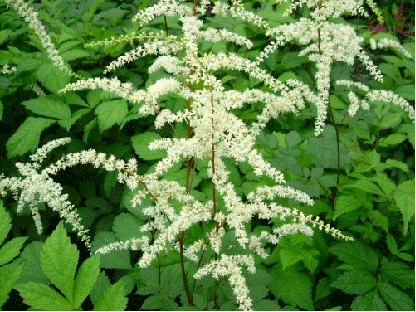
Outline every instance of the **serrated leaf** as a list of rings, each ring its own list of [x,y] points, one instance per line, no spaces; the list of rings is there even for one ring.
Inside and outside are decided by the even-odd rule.
[[[19,254],[24,242],[27,240],[27,237],[17,237],[9,241],[0,248],[0,266],[9,262],[10,261]]]
[[[394,93],[402,97],[407,100],[415,100],[415,86],[414,84],[410,84],[408,85],[402,85],[395,89]]]
[[[44,284],[30,282],[26,284],[21,284],[16,287],[22,297],[24,302],[32,307],[37,310],[54,311],[67,311],[72,310],[71,304],[61,295],[48,286]]]
[[[389,234],[386,238],[387,245],[390,251],[393,255],[396,255],[398,251],[398,247],[396,242],[393,236]]]
[[[349,294],[364,294],[368,292],[376,286],[376,282],[372,274],[367,271],[363,270],[354,270],[352,271],[348,271],[341,275],[336,281],[331,284],[332,287],[335,287]]]
[[[82,49],[71,49],[71,50],[61,53],[62,58],[67,61],[70,61],[75,60],[81,58],[90,57],[90,54],[86,51]]]
[[[136,135],[131,137],[132,145],[137,155],[138,155],[143,159],[147,160],[151,160],[163,158],[167,157],[166,150],[150,150],[148,147],[149,144],[155,140],[162,138],[159,134],[152,132],[147,132],[145,133]]]
[[[53,95],[51,96],[46,96],[28,100],[21,103],[26,107],[26,108],[36,114],[48,117],[59,119],[69,119],[71,116],[71,111],[67,104],[62,102],[59,97]]]
[[[111,128],[113,125],[121,123],[128,112],[128,105],[126,100],[123,99],[119,100],[115,100],[109,101],[102,103],[96,107],[96,111],[98,122],[99,127],[101,134],[105,130]]]
[[[145,235],[145,232],[140,231],[141,226],[145,223],[130,213],[123,213],[115,217],[113,225],[113,230],[116,234],[117,238],[121,241],[129,240],[135,237],[137,238]]]
[[[112,285],[105,290],[100,297],[97,302],[94,306],[94,311],[123,311],[126,309],[128,300],[124,295],[124,287],[122,282],[117,282],[116,284]]]
[[[79,252],[76,246],[70,243],[70,238],[68,237],[62,221],[58,225],[56,229],[52,232],[51,236],[47,238],[41,252],[41,265],[42,271],[46,274],[53,284],[55,284],[68,300],[72,303],[74,287],[74,279],[79,257]]]
[[[41,132],[57,121],[55,120],[42,118],[28,117],[20,126],[17,130],[7,142],[7,152],[8,158],[10,158],[22,155],[30,151],[34,151],[39,145],[40,138]]]
[[[398,186],[396,191],[393,194],[394,199],[401,212],[402,212],[404,225],[403,230],[403,235],[406,236],[408,229],[408,223],[412,217],[415,213],[415,179],[403,182]]]
[[[102,268],[121,269],[131,269],[130,254],[128,250],[116,250],[110,252],[106,254],[101,255],[100,260],[100,264]],[[97,233],[92,244],[93,246],[91,251],[94,252],[99,248],[114,242],[118,241],[114,233],[105,231],[102,231]]]
[[[414,271],[407,265],[401,262],[395,261],[385,263],[381,267],[381,273],[382,277],[392,283],[396,284],[405,289],[413,287],[415,283],[415,276]]]
[[[385,147],[389,145],[396,145],[402,143],[405,139],[406,141],[406,135],[402,134],[394,133],[395,134],[391,134],[385,138],[381,138],[379,142],[379,146],[381,147]]]
[[[0,267],[0,308],[2,307],[2,306],[7,300],[9,296],[8,295],[13,288],[14,283],[18,280],[22,272],[22,265],[19,265],[16,261],[9,264]]]
[[[331,293],[330,286],[330,281],[329,277],[325,277],[320,279],[316,287],[315,296],[315,301],[319,300],[326,297]]]
[[[367,179],[364,178],[359,180],[354,184],[352,185],[347,185],[343,187],[350,188],[355,188],[371,193],[379,195],[384,197],[385,195],[379,187],[374,183]]]
[[[146,310],[163,310],[164,302],[166,299],[166,295],[164,294],[156,294],[149,297],[144,301],[142,306],[141,309]]]
[[[339,257],[339,259],[357,268],[365,269],[371,271],[375,271],[378,266],[378,257],[377,253],[373,251],[370,247],[363,244],[357,241],[351,242],[345,242],[339,243],[331,247],[329,250],[333,253]]]
[[[377,291],[372,291],[368,293],[363,295],[357,296],[352,303],[351,308],[351,310],[358,311],[384,311],[388,310],[384,302],[379,296]]]
[[[43,63],[40,67],[36,72],[38,80],[49,90],[54,93],[64,88],[70,81],[71,77],[63,71],[51,63]]]
[[[79,269],[75,280],[74,287],[74,296],[73,305],[74,309],[78,309],[91,291],[97,279],[100,272],[100,259],[98,254],[93,257],[86,259]]]
[[[100,297],[108,287],[110,287],[111,284],[109,278],[106,276],[104,271],[100,273],[96,282],[90,294],[90,298],[95,305],[98,301],[98,300]]]
[[[350,212],[359,208],[363,206],[363,203],[355,197],[353,196],[340,196],[336,198],[335,203],[335,210],[334,214],[333,219],[334,220],[341,215]]]
[[[414,311],[415,309],[413,301],[408,295],[395,287],[388,283],[381,283],[379,286],[379,290],[382,297],[393,310],[400,311]]]
[[[40,256],[42,249],[44,243],[36,241],[28,244],[23,251],[17,261],[23,265],[23,271],[21,276],[18,282],[22,284],[30,281],[32,282],[36,282],[45,284],[49,284],[50,282],[46,275],[43,272],[41,268]]]
[[[306,274],[297,271],[292,267],[290,267],[285,270],[279,270],[275,269],[272,273],[275,278],[269,285],[269,287],[274,296],[278,299],[281,299],[291,305],[296,306],[296,305],[304,309],[310,310],[314,309],[313,305],[312,296],[312,283],[310,279]],[[290,287],[288,287],[288,283],[290,283]]]
[[[12,228],[11,219],[8,213],[2,204],[2,200],[0,200],[0,246],[6,238],[11,228]]]

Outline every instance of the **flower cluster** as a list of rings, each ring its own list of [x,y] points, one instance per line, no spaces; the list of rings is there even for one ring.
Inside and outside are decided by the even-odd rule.
[[[18,13],[27,22],[29,27],[35,31],[40,40],[42,45],[47,52],[49,57],[56,66],[68,74],[80,78],[80,77],[73,72],[64,62],[48,34],[46,32],[45,28],[42,23],[38,19],[38,13],[33,10],[25,1],[21,0],[5,0],[6,4],[14,8]]]

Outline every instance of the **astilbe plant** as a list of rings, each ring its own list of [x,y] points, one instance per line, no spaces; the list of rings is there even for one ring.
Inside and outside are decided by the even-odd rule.
[[[348,240],[353,239],[320,220],[291,208],[278,205],[273,200],[278,197],[292,199],[307,205],[313,205],[313,200],[305,193],[286,186],[283,174],[266,162],[254,147],[257,136],[271,119],[287,113],[295,114],[309,102],[317,107],[315,134],[319,135],[323,129],[330,104],[329,100],[331,67],[335,61],[352,65],[357,57],[375,79],[382,80],[381,74],[360,45],[364,39],[357,36],[351,26],[331,23],[328,19],[345,14],[369,16],[363,9],[363,1],[324,1],[306,0],[294,2],[287,13],[304,4],[311,9],[310,18],[301,18],[299,22],[270,28],[265,20],[246,10],[240,1],[225,2],[220,0],[213,4],[210,14],[236,17],[264,30],[273,40],[253,61],[235,53],[202,53],[199,48],[200,41],[225,41],[250,49],[253,45],[252,41],[229,30],[204,27],[204,20],[210,1],[195,1],[192,6],[184,2],[173,0],[164,0],[139,12],[133,19],[143,26],[159,16],[177,16],[182,25],[182,36],[169,35],[162,31],[154,33],[141,32],[90,44],[94,46],[141,40],[145,43],[127,52],[108,65],[104,73],[108,73],[145,55],[159,55],[148,70],[152,73],[162,68],[170,74],[170,78],[161,78],[144,90],[138,90],[129,82],[122,82],[116,77],[79,80],[66,86],[61,92],[99,89],[112,92],[131,103],[134,111],[142,115],[156,115],[154,126],[158,129],[167,124],[174,130],[173,138],[156,139],[148,145],[151,150],[167,150],[167,157],[159,161],[153,169],[143,175],[137,174],[138,162],[134,159],[125,161],[91,149],[65,155],[58,161],[41,169],[41,163],[50,151],[60,145],[68,143],[70,139],[58,139],[48,143],[31,156],[32,162],[16,165],[22,177],[5,178],[0,179],[0,196],[11,190],[18,201],[18,212],[28,203],[38,231],[43,231],[37,204],[44,201],[72,226],[90,248],[89,236],[74,208],[63,193],[61,185],[52,179],[57,172],[79,164],[91,164],[95,167],[118,172],[118,181],[127,185],[130,190],[135,192],[132,202],[135,208],[150,200],[154,202],[142,210],[149,220],[140,230],[154,234],[113,243],[95,251],[102,254],[121,249],[141,250],[143,254],[138,263],[141,268],[147,268],[160,254],[175,250],[180,254],[184,288],[189,306],[194,304],[184,265],[185,259],[195,263],[197,270],[193,276],[196,280],[210,274],[216,280],[222,277],[228,278],[240,310],[252,310],[252,303],[242,267],[255,274],[255,254],[264,259],[268,256],[264,246],[268,243],[277,244],[281,237],[296,233],[313,236],[313,226],[322,229],[336,237]],[[261,68],[261,62],[278,48],[295,39],[306,47],[299,54],[306,55],[316,66],[316,91],[300,80],[288,80],[283,83]],[[352,117],[359,108],[368,109],[371,102],[381,101],[401,106],[414,120],[414,110],[406,101],[389,91],[369,90],[368,86],[352,80],[340,80],[335,83],[351,88],[349,113]],[[246,199],[238,196],[225,163],[226,159],[249,164],[256,175],[270,177],[276,185],[258,187],[248,194]],[[241,71],[262,82],[262,89],[228,90],[219,77],[222,69]],[[198,162],[208,161],[206,174],[212,180],[212,199],[200,201],[193,191],[193,179]],[[245,226],[254,218],[287,220],[286,224],[255,236]],[[264,103],[264,108],[251,125],[247,125],[231,111],[256,102]],[[159,107],[159,98],[173,92],[186,102],[186,109],[175,111]],[[164,175],[177,163],[186,165],[186,186],[164,179]],[[230,253],[223,246],[223,240],[227,232],[233,233],[241,250],[240,254]],[[194,238],[193,243],[185,244],[184,239],[189,229],[195,225],[203,227],[206,235]],[[371,47],[393,47],[408,57],[408,53],[395,41],[371,41]],[[21,0],[7,0],[8,4],[16,7],[24,18],[33,13]],[[175,127],[177,123],[186,123],[187,135],[183,138]],[[54,50],[46,38],[42,42],[49,53]],[[55,54],[50,57],[63,66],[65,66]],[[372,1],[368,1],[374,12],[379,13]],[[359,90],[361,97],[353,90]]]

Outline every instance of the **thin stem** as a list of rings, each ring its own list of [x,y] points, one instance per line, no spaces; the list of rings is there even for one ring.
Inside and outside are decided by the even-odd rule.
[[[194,306],[193,298],[192,297],[189,291],[188,282],[184,265],[184,254],[183,256],[184,250],[183,246],[184,236],[184,232],[183,230],[180,240],[179,238],[181,264],[182,274],[184,288],[188,301],[188,305],[190,306]]]

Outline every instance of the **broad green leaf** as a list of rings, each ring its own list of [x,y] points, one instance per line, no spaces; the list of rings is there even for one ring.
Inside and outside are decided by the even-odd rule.
[[[399,133],[403,133],[407,134],[408,139],[411,144],[412,144],[413,148],[415,148],[415,128],[413,124],[405,124],[401,126],[398,131]]]
[[[310,310],[314,309],[312,298],[312,283],[310,279],[306,274],[299,272],[292,266],[285,270],[281,270],[276,268],[271,272],[275,279],[268,285],[272,293],[277,299],[281,299],[291,305],[296,306],[296,305],[304,309]],[[290,282],[290,288],[289,285]]]
[[[345,242],[339,243],[331,247],[329,250],[333,253],[339,257],[339,259],[351,265],[356,268],[367,269],[365,270],[376,271],[378,264],[378,257],[377,253],[373,251],[370,247],[363,244],[363,243],[356,241],[351,242]]]
[[[130,213],[123,213],[119,215],[114,219],[113,230],[116,234],[117,238],[121,241],[129,240],[135,237],[137,238],[145,235],[145,232],[140,231],[141,226],[145,223],[132,214]]]
[[[322,299],[328,296],[331,292],[330,285],[330,281],[329,277],[325,277],[320,279],[316,287],[315,294],[315,301]]]
[[[405,139],[406,141],[406,135],[402,134],[394,133],[395,134],[391,134],[385,138],[381,138],[379,141],[379,146],[381,147],[385,147],[389,145],[396,145],[402,143]]]
[[[414,258],[415,259],[413,255],[407,253],[401,252],[399,252],[395,255],[400,258],[406,261],[413,262],[414,262]]]
[[[386,240],[388,248],[393,255],[396,255],[398,251],[398,247],[396,242],[394,238],[390,233],[388,236],[387,234]]]
[[[7,142],[7,152],[8,158],[10,158],[22,155],[30,151],[35,151],[39,144],[41,132],[57,121],[55,120],[42,118],[28,117],[20,126],[17,130]]]
[[[84,131],[83,140],[86,144],[88,140],[88,138],[91,132],[95,127],[97,124],[97,118],[94,118],[85,126]]]
[[[330,285],[341,290],[349,294],[364,294],[368,292],[376,286],[376,282],[372,274],[367,271],[363,270],[355,270],[351,271],[347,271],[334,282]]]
[[[413,287],[415,283],[415,272],[407,265],[401,262],[394,261],[392,262],[387,262],[381,266],[381,276],[385,279],[392,283],[396,284],[405,289]]]
[[[19,254],[24,242],[27,240],[27,237],[17,237],[7,242],[0,249],[0,266],[9,262],[10,261]]]
[[[334,220],[341,215],[355,210],[363,206],[363,203],[355,197],[353,196],[340,196],[336,198],[335,203],[335,210],[334,214],[333,219]]]
[[[254,311],[277,311],[281,310],[281,308],[276,301],[277,300],[264,299],[254,303],[253,307],[254,309]]]
[[[295,147],[297,145],[301,142],[301,138],[298,132],[294,131],[290,131],[286,136],[286,142],[288,147],[291,148]]]
[[[371,210],[368,216],[371,220],[373,226],[377,226],[381,227],[384,231],[388,232],[388,220],[389,220],[387,216],[383,215],[380,211],[376,210]]]
[[[93,257],[86,259],[80,267],[77,273],[74,286],[74,309],[78,309],[91,291],[97,279],[100,272],[100,259],[98,254]]]
[[[101,268],[120,269],[131,269],[130,256],[130,252],[127,250],[115,250],[105,254],[101,255],[100,260],[100,264]],[[93,253],[99,248],[106,245],[119,241],[113,232],[104,231],[100,231],[95,235],[94,240],[92,244],[93,246],[91,250]]]
[[[164,305],[164,302],[167,298],[165,294],[156,294],[149,297],[144,301],[142,306],[141,309],[146,310],[165,310],[163,309]]]
[[[56,287],[63,293],[68,300],[72,303],[74,287],[74,279],[79,257],[79,252],[76,246],[70,243],[70,238],[68,237],[62,221],[58,225],[56,229],[52,232],[51,236],[47,238],[41,252],[41,266],[42,270]]]
[[[23,298],[24,303],[29,305],[36,310],[57,311],[67,311],[72,310],[71,304],[61,295],[48,286],[48,285],[30,282],[26,284],[19,284],[16,288],[20,293]]]
[[[58,96],[53,95],[49,96],[40,97],[22,102],[23,105],[29,110],[36,114],[48,117],[59,119],[69,119],[71,116],[71,111],[67,104],[63,103]]]
[[[8,295],[13,288],[14,283],[18,280],[22,272],[22,265],[18,264],[16,261],[9,264],[0,267],[0,308],[1,310],[2,305],[7,301],[8,297]]]
[[[392,285],[388,283],[381,283],[379,286],[380,293],[383,298],[392,309],[397,311],[414,311],[415,309],[413,300],[405,293]]]
[[[113,125],[121,123],[128,112],[128,108],[127,101],[123,99],[119,100],[115,100],[109,101],[99,104],[96,108],[96,113],[97,115],[99,128],[101,133],[105,130],[111,128]]]
[[[111,284],[109,278],[106,276],[104,271],[102,271],[99,275],[97,280],[90,294],[90,298],[95,305],[98,301],[100,297],[104,292]]]
[[[20,284],[26,283],[30,281],[33,282],[41,283],[45,284],[49,284],[50,282],[48,278],[43,272],[41,268],[40,256],[42,249],[44,243],[37,241],[35,241],[30,243],[25,247],[17,261],[23,265],[23,270],[18,282]]]
[[[58,122],[59,124],[60,125],[68,131],[70,130],[72,125],[74,124],[86,114],[90,112],[90,110],[88,109],[80,109],[76,111],[75,111],[69,119],[61,120]]]
[[[415,86],[414,84],[410,84],[408,85],[402,85],[395,89],[394,93],[402,97],[407,100],[415,100]]]
[[[37,77],[40,82],[49,90],[54,93],[64,88],[70,81],[71,77],[62,70],[57,67],[53,64],[48,62],[49,63],[43,63],[37,71]]]
[[[8,213],[2,204],[2,200],[0,200],[0,246],[2,243],[6,238],[8,234],[8,233],[12,227],[11,223],[11,219]]]
[[[406,236],[408,229],[408,223],[412,217],[415,213],[415,179],[407,181],[400,184],[397,189],[393,194],[394,199],[401,212],[402,212],[404,225],[403,230],[403,235]]]
[[[372,182],[369,179],[363,178],[359,180],[354,184],[352,185],[346,185],[342,187],[345,188],[355,188],[371,193],[379,195],[384,197],[385,195],[382,191],[376,184]]]
[[[152,160],[157,159],[164,158],[168,155],[165,150],[150,150],[148,147],[149,144],[155,140],[161,138],[159,134],[152,132],[144,132],[146,133],[136,135],[131,137],[132,145],[137,155],[139,155],[142,159],[147,160]]]
[[[376,182],[386,195],[388,197],[390,197],[392,194],[397,188],[394,182],[384,173],[382,173],[378,172],[375,177],[371,177],[372,181]]]
[[[62,58],[66,61],[71,61],[82,58],[88,57],[92,56],[87,51],[77,48],[79,49],[72,49],[68,51],[66,51],[61,54]]]
[[[122,282],[117,282],[116,284],[112,285],[105,290],[100,297],[97,302],[94,306],[94,311],[124,311],[127,306],[128,299],[124,295],[124,286]]]
[[[269,291],[267,287],[273,279],[274,278],[270,274],[263,270],[259,269],[257,269],[255,274],[247,274],[246,277],[246,282],[250,292],[250,298],[252,299],[253,303],[258,301],[266,297]]]
[[[384,311],[388,310],[384,302],[379,296],[377,291],[372,291],[368,293],[363,295],[357,296],[352,303],[351,308],[351,310],[356,311]]]

